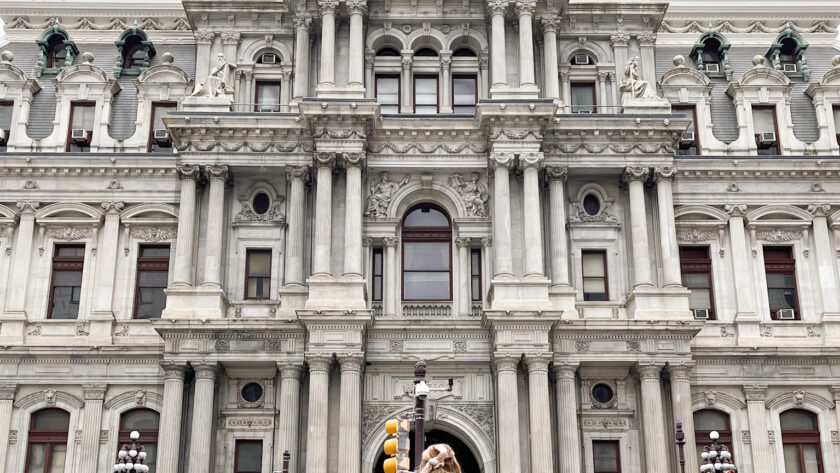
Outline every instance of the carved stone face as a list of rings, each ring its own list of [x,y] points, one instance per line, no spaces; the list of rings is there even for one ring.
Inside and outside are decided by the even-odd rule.
[[[382,182],[387,182],[389,181],[388,174],[387,172],[383,172],[380,174]]]
[[[217,64],[220,65],[220,66],[225,64],[225,59],[224,54],[221,53],[217,55]]]

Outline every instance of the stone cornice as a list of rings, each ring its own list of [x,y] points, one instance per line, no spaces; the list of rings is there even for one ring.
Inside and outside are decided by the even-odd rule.
[[[94,158],[88,159],[83,163],[73,157],[63,157],[59,152],[52,156],[40,156],[33,158],[30,163],[21,158],[19,165],[6,158],[0,166],[0,177],[19,178],[37,177],[42,178],[70,178],[91,177],[114,178],[170,178],[176,176],[176,170],[173,162],[163,163],[155,163],[147,159],[144,164],[141,158],[136,158],[136,163],[123,159],[115,158],[111,161],[108,154],[98,155]],[[135,157],[129,160],[135,162]]]

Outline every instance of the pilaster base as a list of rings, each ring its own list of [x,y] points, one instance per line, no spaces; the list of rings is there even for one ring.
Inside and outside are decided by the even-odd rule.
[[[539,98],[539,89],[536,85],[531,84],[518,87],[510,87],[506,86],[502,88],[491,88],[491,99],[505,99],[510,100],[523,99],[534,99]]]
[[[297,284],[289,284],[282,287],[277,291],[281,302],[280,307],[283,309],[289,309],[293,310],[298,309],[303,309],[305,306],[309,291],[306,286]]]
[[[765,343],[760,334],[761,329],[760,325],[762,321],[761,317],[757,313],[749,312],[739,312],[735,314],[734,326],[737,336],[738,344],[752,345],[757,346]]]
[[[689,298],[690,291],[682,287],[670,287],[662,288],[650,286],[637,286],[630,295],[627,301],[627,310],[629,319],[646,320],[657,320],[661,321],[672,320],[692,321],[693,317],[689,309]]]
[[[575,319],[580,318],[580,314],[577,312],[576,301],[577,292],[575,288],[567,285],[556,285],[549,288],[549,297],[553,309],[562,311],[564,319]]]
[[[539,311],[550,310],[554,308],[549,297],[549,289],[550,281],[544,277],[527,277],[525,278],[503,278],[493,279],[489,297],[491,310],[532,310]]]
[[[309,288],[309,296],[305,304],[305,310],[366,310],[366,281],[362,279],[353,279],[341,277],[325,276],[314,276],[307,280]]]
[[[90,334],[86,337],[89,344],[109,344],[113,343],[112,333],[114,324],[116,319],[112,311],[95,311],[90,314],[86,320],[89,324],[87,330]]]
[[[561,311],[539,311],[526,309],[506,311],[489,310],[484,313],[483,319],[486,326],[492,327],[496,356],[502,354],[518,358],[523,353],[545,356],[551,353],[550,332],[561,319]]]
[[[0,345],[22,345],[24,341],[26,326],[26,316],[25,312],[9,312],[4,314],[0,320]]]
[[[361,86],[329,87],[319,86],[316,89],[316,98],[347,99],[361,99],[365,98],[365,88]]]
[[[164,291],[167,296],[167,305],[160,318],[191,319],[218,319],[226,317],[228,302],[226,295],[222,289],[217,287],[197,286],[195,287],[185,287],[169,288]]]
[[[826,312],[821,315],[820,319],[824,332],[824,342],[825,346],[836,346],[840,345],[840,313],[832,312]]]
[[[624,98],[622,101],[623,113],[628,114],[671,114],[671,105],[669,101],[663,98],[655,97],[657,98],[641,99],[632,99]]]
[[[202,112],[229,112],[233,103],[233,95],[221,95],[216,97],[202,96],[189,96],[184,98],[182,102],[183,111]]]

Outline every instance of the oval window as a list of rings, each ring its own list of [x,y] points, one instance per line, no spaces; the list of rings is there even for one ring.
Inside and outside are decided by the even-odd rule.
[[[612,388],[606,384],[600,383],[593,386],[592,393],[593,399],[599,403],[603,404],[607,404],[613,400],[614,394]]]
[[[601,209],[601,205],[599,199],[593,194],[587,194],[583,200],[583,206],[586,213],[591,216],[595,216],[599,213]]]
[[[261,385],[257,383],[248,383],[242,388],[241,395],[244,400],[250,403],[258,402],[262,397],[263,393],[263,389]]]
[[[264,192],[260,192],[255,195],[252,200],[252,208],[256,214],[262,215],[268,212],[270,204],[270,199],[268,195]]]

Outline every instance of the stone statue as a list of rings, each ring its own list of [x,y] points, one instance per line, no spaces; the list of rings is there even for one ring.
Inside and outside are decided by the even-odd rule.
[[[489,193],[486,185],[480,182],[480,177],[478,173],[472,173],[471,181],[464,181],[463,177],[459,174],[452,175],[448,184],[458,192],[465,205],[468,215],[479,217],[488,217],[489,215],[487,208],[487,204],[489,200]]]
[[[217,64],[210,73],[203,83],[197,86],[191,96],[204,97],[215,97],[228,95],[233,93],[235,65],[227,62],[223,53],[217,55]]]
[[[620,90],[623,94],[623,100],[632,99],[655,99],[659,98],[656,94],[654,87],[646,81],[641,79],[638,71],[640,58],[637,56],[630,60],[625,69],[624,78],[620,84]]]
[[[383,217],[387,215],[387,211],[393,196],[397,191],[409,181],[410,176],[406,176],[403,180],[397,183],[390,180],[386,171],[380,174],[380,181],[371,185],[368,199],[366,215],[374,217]]]

